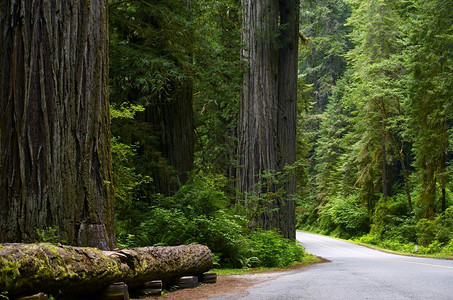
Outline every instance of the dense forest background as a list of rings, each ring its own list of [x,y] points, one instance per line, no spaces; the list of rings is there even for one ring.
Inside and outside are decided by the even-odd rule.
[[[297,191],[290,196],[296,203],[297,228],[313,230],[409,252],[451,254],[453,250],[453,183],[451,175],[453,166],[453,26],[449,8],[453,8],[452,0],[366,0],[302,0],[300,4],[300,26],[297,122],[297,162],[278,172],[265,172],[258,183],[261,193],[248,195],[245,207],[237,191],[236,174],[241,167],[238,152],[238,120],[244,65],[241,61],[241,2],[236,0],[167,1],[111,0],[109,13],[110,39],[110,91],[117,237],[122,246],[169,245],[197,242],[209,245],[224,265],[246,265],[265,234],[274,237],[275,233],[257,231],[256,217],[270,207],[266,204],[281,196],[282,189],[265,189],[288,179],[288,171],[297,174]]]
[[[443,7],[453,7],[452,1],[308,1],[303,3],[302,30],[312,39],[312,45],[302,53],[301,70],[304,80],[313,87],[308,95],[313,103],[304,122],[304,133],[309,141],[307,168],[307,185],[302,188],[303,194],[298,216],[300,228],[315,228],[324,232],[349,238],[354,237],[363,242],[376,244],[395,250],[429,253],[452,251],[452,157],[453,96],[452,91],[452,20]]]

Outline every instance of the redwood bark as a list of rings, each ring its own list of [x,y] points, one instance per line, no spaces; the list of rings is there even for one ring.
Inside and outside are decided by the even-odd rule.
[[[62,292],[64,296],[93,294],[101,291],[109,285],[115,282],[124,282],[132,289],[144,286],[146,282],[157,279],[169,282],[176,281],[180,276],[191,275],[198,276],[211,269],[213,261],[211,251],[206,246],[198,245],[192,245],[172,247],[147,247],[121,250],[117,251],[101,251],[97,249],[66,246],[58,246],[42,243],[44,244],[0,244],[0,291],[8,291],[8,296],[29,295],[39,292],[43,292],[54,295]]]
[[[115,244],[111,155],[108,92],[107,88],[108,60],[107,0],[28,1],[9,0],[2,1],[0,31],[2,40],[0,54],[0,242],[30,242],[36,240],[36,228],[56,227],[61,238],[74,245],[94,246],[103,249],[113,248]]]
[[[238,134],[239,138],[239,163],[242,167],[238,169],[238,188],[247,202],[247,193],[258,193],[277,194],[267,206],[267,211],[259,216],[256,220],[263,229],[279,229],[284,236],[294,238],[295,234],[294,218],[294,203],[286,197],[295,191],[295,180],[293,176],[287,177],[287,182],[265,187],[262,192],[257,184],[265,171],[280,172],[286,164],[291,164],[295,162],[296,144],[297,66],[299,1],[295,0],[274,1],[268,0],[242,0],[243,12],[243,29],[242,38],[244,45],[241,55],[242,59],[246,62],[247,70],[244,75],[243,86],[240,102],[240,110]]]
[[[281,43],[279,55],[278,84],[278,133],[277,148],[279,156],[277,158],[277,167],[280,171],[285,165],[295,164],[297,147],[296,141],[297,121],[297,94],[298,60],[299,8],[300,5],[299,0],[287,0],[285,1],[279,1],[280,23],[287,26],[280,38]],[[287,197],[284,202],[280,205],[279,227],[285,237],[295,238],[295,202]],[[282,185],[286,195],[290,195],[296,193],[296,181],[295,172],[290,172],[285,179],[287,181]]]
[[[168,171],[168,166],[156,163],[157,167],[153,168],[153,176],[156,192],[170,196],[176,193],[182,185],[186,183],[188,179],[188,173],[193,170],[194,156],[194,133],[193,110],[193,91],[191,79],[187,79],[184,83],[176,83],[170,99],[164,96],[162,100],[156,100],[148,106],[143,114],[139,114],[139,118],[143,117],[145,122],[151,125],[152,130],[158,141],[158,150],[167,161],[168,165],[174,169],[174,173]],[[162,171],[162,166],[166,169]]]

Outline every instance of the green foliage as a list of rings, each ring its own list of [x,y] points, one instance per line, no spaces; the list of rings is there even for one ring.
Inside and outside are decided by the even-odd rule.
[[[153,245],[173,245],[199,243],[207,245],[219,258],[221,264],[226,265],[242,266],[243,256],[242,249],[246,232],[246,221],[244,217],[235,214],[227,208],[228,200],[225,195],[219,188],[222,184],[223,178],[206,177],[201,175],[195,175],[189,183],[184,186],[173,197],[165,197],[161,195],[156,195],[147,203],[136,201],[131,204],[127,211],[128,215],[119,218],[117,223],[119,240],[121,245],[127,247]]]
[[[442,245],[448,244],[450,240],[453,239],[453,206],[450,206],[446,211],[439,215],[437,217],[434,222],[436,238]]]
[[[117,225],[120,245],[124,247],[131,247],[153,245],[172,245],[200,243],[208,246],[215,255],[217,263],[223,267],[270,266],[286,266],[301,259],[303,250],[292,241],[286,240],[274,232],[258,232],[249,236],[248,222],[244,215],[238,214],[229,206],[229,200],[221,188],[225,183],[225,179],[221,177],[209,177],[199,174],[194,174],[191,180],[172,197],[165,197],[161,195],[155,195],[148,203],[138,202],[133,202],[128,210],[129,216],[118,218]]]
[[[377,206],[376,210],[381,210],[380,214],[375,214],[373,223],[371,233],[356,239],[358,242],[375,245],[391,250],[408,253],[446,255],[453,255],[453,233],[451,229],[453,224],[453,208],[451,207],[444,213],[439,215],[435,220],[423,219],[416,220],[412,215],[406,215],[404,211],[404,205],[396,203],[388,206],[394,209],[387,209],[385,205],[381,203]],[[387,223],[385,226],[378,222]],[[404,204],[404,201],[399,202]]]
[[[282,238],[279,234],[274,231],[256,231],[250,235],[247,250],[247,255],[250,257],[248,263],[254,263],[266,267],[286,267],[293,263],[302,261],[304,253],[303,251],[303,247],[299,245],[296,241]]]
[[[279,202],[286,198],[290,201],[295,201],[299,197],[295,194],[289,195],[286,190],[285,185],[295,174],[297,168],[301,165],[301,161],[297,161],[293,164],[284,166],[283,171],[266,170],[262,172],[258,181],[254,185],[253,190],[245,195],[245,211],[251,231],[262,227],[261,220],[261,216],[271,213],[279,209],[275,207],[274,203]]]
[[[441,253],[445,255],[453,256],[453,239],[442,249]]]
[[[419,215],[422,218],[434,219],[436,210],[436,195],[447,187],[447,183],[451,180],[451,173],[447,170],[448,161],[452,159],[448,152],[449,145],[448,132],[453,116],[453,108],[451,104],[453,85],[453,80],[450,75],[453,71],[453,51],[451,46],[453,33],[453,26],[451,22],[451,17],[444,8],[452,4],[450,0],[436,1],[430,0],[428,1],[414,1],[414,7],[412,16],[409,45],[406,58],[410,73],[407,79],[407,83],[410,93],[405,105],[409,108],[410,118],[409,132],[414,140],[415,164],[419,182],[418,205],[420,206]],[[446,204],[442,199],[442,206],[444,211]]]
[[[38,228],[37,227],[36,232],[38,236],[38,241],[36,242],[41,242],[55,244],[61,243],[63,244],[67,244],[67,242],[58,235],[58,228],[54,226],[52,227],[42,228]]]
[[[333,87],[346,69],[346,62],[343,56],[347,50],[350,43],[349,39],[347,35],[351,28],[344,26],[346,20],[351,14],[350,8],[346,1],[342,0],[315,0],[313,1],[301,1],[301,30],[309,39],[309,44],[300,50],[300,73],[305,74],[306,82],[313,87],[311,91],[306,90],[306,95],[310,95],[314,99],[312,110],[313,113],[318,114],[323,111],[332,92]]]
[[[346,198],[338,198],[332,199],[324,206],[320,208],[320,227],[328,232],[333,232],[343,237],[350,237],[360,235],[368,231],[370,222],[368,213],[365,207],[361,205],[357,196],[358,195],[353,195]]]
[[[297,219],[299,227],[347,237],[364,235],[359,240],[399,251],[414,252],[418,246],[418,253],[450,253],[453,224],[451,220],[453,155],[452,156],[453,81],[451,76],[453,63],[452,41],[453,25],[450,14],[444,8],[452,5],[451,0],[429,0],[399,1],[392,0],[344,1],[319,1],[306,1],[302,6],[304,15],[308,16],[302,27],[313,41],[311,48],[304,51],[305,62],[302,69],[310,79],[315,78],[313,101],[318,101],[317,108],[323,107],[322,101],[329,100],[323,112],[310,117],[320,121],[318,130],[311,129],[313,150],[305,150],[308,160],[308,195],[299,203]],[[352,41],[343,50],[335,44],[332,48],[336,55],[347,62],[342,79],[316,86],[325,80],[326,62],[323,58],[323,42],[335,40]],[[324,21],[333,19],[329,14],[334,11],[350,12],[350,16],[345,23],[346,13],[336,15],[348,33],[346,37],[324,25]],[[334,56],[330,56],[330,63],[335,61]],[[358,223],[371,225],[361,227]]]
[[[227,170],[227,175],[231,177],[235,163],[236,128],[238,120],[238,109],[240,90],[242,86],[242,66],[240,58],[241,39],[240,22],[240,6],[237,0],[201,0],[196,2],[196,16],[195,20],[196,28],[195,34],[197,38],[194,49],[194,67],[197,74],[194,81],[194,119],[196,126],[196,141],[195,168],[210,173],[223,173]]]
[[[433,242],[435,238],[435,233],[433,223],[431,220],[425,219],[420,219],[417,223],[416,227],[417,235],[417,242],[422,246],[427,246]]]
[[[408,210],[406,197],[402,194],[398,194],[393,197],[389,197],[386,199],[381,199],[376,206],[373,216],[371,228],[370,232],[376,235],[383,240],[390,239],[402,240],[415,243],[416,239],[415,220]]]

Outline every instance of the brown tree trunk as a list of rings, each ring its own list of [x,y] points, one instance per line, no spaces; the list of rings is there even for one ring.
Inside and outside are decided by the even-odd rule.
[[[194,134],[193,111],[193,89],[191,79],[176,85],[170,100],[163,96],[163,100],[156,101],[147,107],[144,113],[144,121],[150,124],[153,131],[158,141],[158,150],[167,161],[168,165],[172,166],[174,172],[169,172],[167,165],[160,163],[156,163],[157,167],[153,171],[154,184],[156,188],[156,192],[170,196],[176,193],[182,185],[186,183],[188,179],[188,173],[193,169],[194,157]],[[160,170],[163,166],[166,170]]]
[[[30,1],[8,0],[2,2],[0,32],[2,40],[0,52],[0,147],[0,242],[30,242],[36,240],[36,228],[56,227],[61,238],[74,245],[92,246],[106,249],[115,247],[113,199],[108,92],[107,88],[108,56],[107,0],[83,1],[79,0],[63,1],[54,0],[44,1]]]
[[[242,0],[243,12],[243,40],[242,59],[246,62],[247,68],[244,77],[240,103],[239,127],[238,131],[239,141],[238,151],[240,159],[238,163],[242,166],[238,170],[238,188],[246,202],[250,199],[248,193],[261,194],[265,192],[267,199],[263,199],[264,203],[256,203],[252,205],[264,205],[268,208],[264,213],[260,213],[256,220],[263,229],[278,229],[287,237],[295,237],[294,216],[294,203],[288,200],[287,196],[295,191],[295,180],[293,175],[289,176],[284,184],[272,184],[258,185],[264,171],[280,172],[286,164],[292,164],[295,160],[295,155],[297,88],[298,15],[299,9],[297,0],[276,1],[266,0],[253,1],[249,0]],[[283,29],[279,32],[279,18]]]
[[[446,193],[446,186],[448,181],[447,168],[448,143],[447,131],[446,120],[443,120],[441,128],[440,127],[441,132],[440,145],[439,144],[440,150],[440,164],[439,168],[438,181],[440,185],[441,191],[441,212],[445,212],[447,208]]]
[[[282,171],[285,166],[294,164],[296,160],[296,153],[297,147],[296,142],[297,108],[297,90],[298,68],[298,45],[299,23],[299,0],[287,0],[283,1],[279,1],[280,23],[287,27],[281,34],[280,42],[281,41],[279,56],[278,83],[278,122],[277,126],[278,130],[277,149],[277,169]],[[295,202],[285,196],[284,201],[280,206],[279,227],[285,237],[295,238]],[[286,196],[291,195],[296,192],[296,181],[295,172],[291,171],[284,179],[283,187]]]
[[[409,184],[409,178],[403,153],[404,153],[404,144],[402,140],[401,143],[401,148],[398,152],[399,156],[399,159],[402,167],[404,184],[405,186],[405,190],[408,202],[408,208],[410,213],[412,213],[413,209],[412,201]],[[396,144],[396,140],[395,138],[395,142]]]
[[[189,275],[198,276],[211,269],[213,261],[211,252],[206,246],[198,245],[192,245],[172,247],[149,247],[130,249],[118,251],[103,251],[93,248],[79,248],[67,246],[57,246],[49,244],[1,244],[0,249],[0,291],[8,291],[8,296],[29,295],[39,292],[43,292],[54,295],[62,292],[64,296],[92,294],[101,291],[107,286],[115,282],[125,282],[131,289],[142,287],[147,282],[158,279],[169,282],[174,281],[182,276]]]
[[[387,155],[386,144],[386,131],[385,126],[383,126],[381,134],[382,157],[382,186],[383,200],[386,201],[388,196],[388,183],[387,164],[387,158],[386,153]]]

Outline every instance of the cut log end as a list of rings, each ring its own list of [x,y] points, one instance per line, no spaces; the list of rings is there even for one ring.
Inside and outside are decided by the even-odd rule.
[[[215,273],[205,273],[200,276],[199,277],[199,282],[204,283],[216,283],[217,281],[217,274]]]
[[[178,280],[177,285],[180,289],[191,288],[196,288],[198,285],[198,277],[196,276],[186,276],[182,277]]]
[[[129,296],[128,287],[124,282],[118,282],[108,286],[103,292],[101,297],[99,297],[103,300],[129,300]]]

